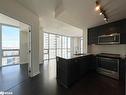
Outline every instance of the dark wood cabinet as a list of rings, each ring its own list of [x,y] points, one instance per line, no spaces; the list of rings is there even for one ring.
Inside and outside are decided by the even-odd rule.
[[[126,59],[120,59],[120,63],[119,68],[120,69],[119,74],[119,79],[122,81],[126,80],[125,79],[125,74],[126,70],[125,72],[126,68],[125,70],[126,66],[125,68],[126,63]]]
[[[125,39],[126,35],[126,19],[122,20],[121,21],[121,27],[120,40],[121,45],[122,44],[126,44],[126,37]]]
[[[56,57],[57,65],[57,79],[58,83],[62,85],[67,88],[69,87],[77,81],[83,77],[87,74],[89,74],[91,72],[96,72],[96,74],[99,67],[99,62],[101,67],[117,72],[115,71],[118,71],[117,69],[117,65],[116,60],[113,60],[113,58],[115,59],[119,59],[120,61],[119,66],[119,78],[120,80],[124,80],[125,75],[125,71],[124,71],[125,69],[126,59],[121,59],[120,57],[116,58],[118,57],[104,57],[109,61],[99,59],[99,55],[95,55],[89,54],[91,55],[82,56],[74,58],[67,59],[59,57]]]
[[[99,26],[93,28],[89,28],[88,31],[88,45],[94,44],[98,44],[98,36],[105,35],[107,35],[115,33],[120,33],[120,44],[126,44],[126,38],[125,40],[126,34],[126,19],[125,19],[118,21],[114,22]]]
[[[91,60],[94,58],[92,55],[88,55],[86,56],[82,56],[74,58],[68,59],[66,59],[59,57],[56,58],[57,62],[57,79],[60,84],[66,87],[69,87],[73,84],[78,80],[81,78],[88,72],[95,69],[94,64],[96,63],[90,63],[94,61]]]
[[[94,55],[90,55],[88,56],[87,57],[87,62],[89,63],[88,66],[88,71],[91,72],[89,71],[93,72],[91,71],[95,72],[97,67],[96,62],[96,56]]]
[[[96,28],[90,28],[92,29],[88,29],[88,44],[97,44],[98,43],[98,39],[97,41],[98,37],[97,39],[98,35],[98,29]]]

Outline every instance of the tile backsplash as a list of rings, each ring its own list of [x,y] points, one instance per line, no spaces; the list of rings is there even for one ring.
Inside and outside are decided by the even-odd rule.
[[[121,44],[119,45],[89,45],[88,48],[88,53],[94,53],[92,54],[103,53],[108,53],[117,54],[126,55],[126,44]]]

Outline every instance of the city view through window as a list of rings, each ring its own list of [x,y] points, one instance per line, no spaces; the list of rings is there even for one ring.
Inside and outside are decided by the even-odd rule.
[[[20,43],[20,29],[16,27],[3,25],[1,26],[2,34],[1,32],[2,36],[2,63],[3,67],[5,65],[15,64],[18,64],[20,59],[19,57]]]

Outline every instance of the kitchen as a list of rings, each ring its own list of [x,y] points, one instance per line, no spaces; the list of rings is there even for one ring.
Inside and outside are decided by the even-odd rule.
[[[91,28],[88,29],[88,53],[86,54],[81,53],[75,54],[71,56],[67,57],[58,57],[57,55],[57,77],[58,83],[62,85],[67,88],[68,88],[77,83],[77,81],[81,80],[83,78],[88,74],[91,74],[88,72],[98,73],[107,77],[120,81],[124,83],[125,78],[125,74],[126,56],[126,38],[125,40],[126,34],[126,19],[122,19],[111,23],[109,23]]]
[[[0,92],[8,91],[13,92],[14,95],[125,95],[125,79],[126,75],[125,71],[126,65],[126,8],[126,0],[64,0],[1,0],[0,7],[0,13],[22,22],[27,24],[31,26],[29,31],[30,35],[30,47],[28,51],[30,55],[29,61],[27,67],[25,64],[17,65],[6,66],[0,68]],[[21,54],[24,56],[26,52]],[[20,68],[12,68],[17,66]]]

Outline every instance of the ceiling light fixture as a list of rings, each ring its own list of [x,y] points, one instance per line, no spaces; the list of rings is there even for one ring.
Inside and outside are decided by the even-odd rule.
[[[100,12],[100,15],[102,15],[102,12]]]
[[[98,11],[100,10],[100,5],[96,6],[95,10]]]
[[[96,1],[96,5],[95,10],[98,11],[100,10],[100,5],[98,1]]]
[[[95,10],[101,12],[99,14],[104,16],[104,21],[107,22],[108,22],[108,17],[105,11],[102,6],[101,6],[99,1],[97,0],[96,3],[96,5]]]

